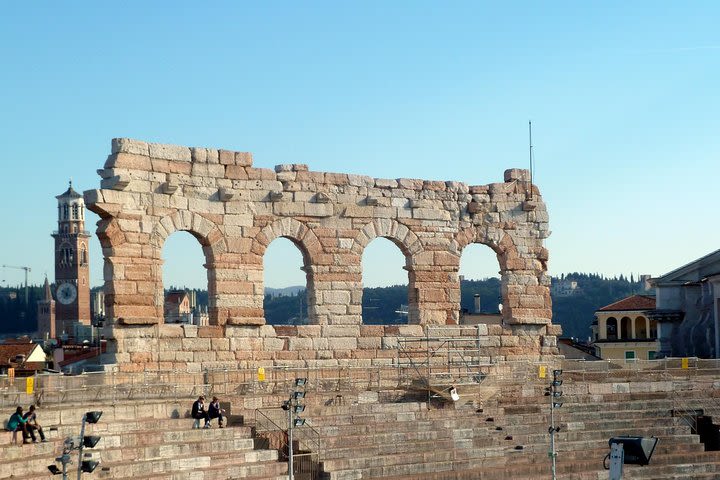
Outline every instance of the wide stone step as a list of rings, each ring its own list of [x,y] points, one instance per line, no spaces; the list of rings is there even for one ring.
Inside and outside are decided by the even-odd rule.
[[[417,440],[414,441],[410,440],[398,442],[360,446],[350,442],[345,448],[339,447],[329,449],[325,448],[323,451],[323,457],[326,462],[333,459],[358,458],[376,458],[385,455],[390,455],[431,452],[481,449],[502,446],[492,439],[488,439],[484,442],[474,439],[446,439],[442,440],[421,441]]]
[[[628,410],[621,412],[612,413],[595,411],[572,412],[564,406],[555,410],[555,414],[556,422],[561,423],[588,421],[601,421],[605,419],[623,419],[621,418],[633,419],[672,418],[670,410]],[[499,415],[494,417],[496,422],[508,424],[527,424],[548,423],[550,419],[549,407],[547,407],[539,413],[528,414],[530,413],[506,415]]]
[[[231,453],[225,451],[213,454],[202,453],[177,456],[170,458],[140,459],[133,461],[128,459],[121,462],[102,462],[103,471],[99,474],[99,478],[133,478],[145,476],[156,472],[164,474],[183,472],[193,472],[202,471],[215,472],[214,476],[207,476],[206,479],[217,479],[253,477],[273,477],[287,473],[287,465],[283,462],[277,462],[277,451],[259,450],[247,452]]]
[[[491,435],[497,432],[486,430],[482,436],[478,436],[474,431],[470,430],[470,434],[468,434],[469,429],[456,430],[444,429],[436,429],[438,430],[415,431],[400,432],[396,431],[385,433],[326,436],[322,437],[321,441],[323,448],[327,451],[334,449],[343,449],[350,445],[355,448],[365,446],[377,445],[379,446],[396,444],[401,442],[430,441],[439,442],[464,438],[474,438],[478,440],[496,441],[499,438],[504,438],[499,435]]]
[[[594,440],[604,440],[606,443],[611,437],[622,436],[651,436],[664,437],[676,435],[690,435],[690,431],[689,427],[683,426],[676,426],[656,427],[647,426],[642,428],[630,426],[626,428],[617,427],[600,430],[561,432],[556,435],[556,441],[561,444],[570,442]],[[521,441],[529,444],[540,443],[549,439],[549,435],[546,431],[545,433],[531,434],[512,435],[514,439],[519,442]]]
[[[248,429],[214,429],[161,432],[141,430],[128,434],[103,436],[96,447],[84,451],[96,454],[102,459],[104,464],[136,459],[169,458],[191,454],[192,452],[207,453],[226,450],[237,452],[254,452],[254,440],[250,438]],[[7,478],[13,475],[23,475],[35,472],[45,472],[49,459],[53,459],[62,448],[62,440],[56,439],[50,442],[25,445],[20,447],[6,448],[3,452],[3,460],[0,464],[0,478]],[[276,451],[268,451],[273,460],[278,456]]]
[[[330,459],[323,462],[323,470],[327,472],[333,472],[343,470],[352,470],[363,469],[384,468],[409,464],[447,462],[451,462],[456,459],[458,452],[462,452],[461,457],[472,456],[482,458],[493,456],[503,456],[505,452],[510,449],[503,447],[487,447],[489,448],[477,449],[464,448],[457,450],[427,450],[422,452],[404,453],[390,453],[383,455],[364,457],[354,457],[339,459]]]

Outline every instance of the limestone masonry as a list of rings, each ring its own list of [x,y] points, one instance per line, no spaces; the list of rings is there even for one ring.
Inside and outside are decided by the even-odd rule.
[[[260,363],[299,364],[364,360],[369,364],[387,362],[393,355],[390,336],[422,336],[424,326],[458,324],[460,292],[458,273],[462,249],[472,243],[483,243],[496,251],[502,283],[503,325],[482,325],[474,330],[490,358],[536,358],[557,353],[555,340],[560,328],[552,325],[547,265],[548,253],[542,242],[549,235],[547,211],[537,188],[529,183],[527,170],[506,169],[503,182],[471,187],[461,182],[408,179],[381,179],[342,173],[311,172],[304,164],[277,165],[274,170],[253,167],[251,153],[156,144],[120,138],[112,140],[112,153],[99,171],[102,189],[84,192],[86,206],[101,217],[96,231],[103,249],[106,309],[111,324],[105,332],[114,339],[114,359],[125,369],[140,369],[151,363],[157,368],[232,366]],[[166,237],[179,230],[188,231],[202,244],[208,272],[210,327],[163,325],[162,248]],[[405,255],[409,279],[409,326],[365,326],[361,320],[361,256],[366,245],[377,236],[393,241]],[[279,236],[292,240],[302,252],[307,280],[310,324],[306,326],[266,326],[263,311],[263,256],[268,245]]]

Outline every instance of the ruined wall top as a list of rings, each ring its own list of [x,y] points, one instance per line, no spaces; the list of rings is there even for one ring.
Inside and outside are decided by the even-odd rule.
[[[356,324],[361,322],[362,279],[360,261],[364,247],[376,237],[387,237],[403,251],[407,264],[411,323],[432,324],[457,323],[459,304],[458,268],[462,249],[470,243],[484,243],[496,252],[502,285],[503,315],[510,324],[549,324],[551,313],[546,271],[548,255],[542,240],[549,235],[547,211],[537,188],[530,183],[527,169],[506,169],[502,182],[473,186],[457,181],[437,181],[405,178],[385,179],[353,174],[310,171],[306,164],[283,164],[271,169],[253,167],[251,153],[207,148],[194,148],[118,138],[112,140],[112,152],[100,171],[101,189],[84,192],[87,207],[101,216],[97,232],[105,255],[106,304],[110,314],[129,324],[162,323],[162,248],[165,238],[177,230],[186,230],[198,239],[206,255],[212,324],[264,324],[262,256],[270,242],[279,237],[290,238],[300,249],[304,257],[312,324]]]
[[[172,179],[181,180],[183,175],[199,175],[231,180],[276,180],[282,182],[303,181],[304,185],[286,185],[286,187],[301,187],[312,188],[313,184],[348,185],[360,187],[371,187],[383,189],[398,189],[457,192],[461,194],[510,193],[499,184],[471,186],[459,181],[438,181],[407,178],[387,179],[352,174],[310,171],[307,164],[280,164],[275,166],[274,170],[253,167],[253,153],[201,147],[189,147],[165,144],[159,144],[124,138],[113,138],[112,143],[112,152],[102,170],[97,170],[99,174],[111,188],[118,182],[132,180],[132,174],[125,178],[122,174],[124,170],[141,170],[151,172],[170,174]],[[513,168],[504,172],[504,183],[529,182],[529,170]],[[223,166],[201,171],[197,168],[193,171],[193,166],[202,164]],[[528,185],[521,185],[520,189],[525,193],[529,193]],[[535,187],[534,196],[540,196]],[[113,178],[115,173],[119,173],[118,179]],[[297,172],[308,172],[298,176]],[[511,193],[518,193],[517,188]]]

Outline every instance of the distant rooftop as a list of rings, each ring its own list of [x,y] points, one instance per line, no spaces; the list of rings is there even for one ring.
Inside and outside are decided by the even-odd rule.
[[[651,295],[633,295],[598,309],[598,311],[622,311],[637,310],[639,311],[655,309],[656,303],[655,297]]]
[[[82,195],[75,191],[72,185],[72,181],[69,181],[69,185],[68,189],[62,194],[55,197],[57,198],[82,198]]]

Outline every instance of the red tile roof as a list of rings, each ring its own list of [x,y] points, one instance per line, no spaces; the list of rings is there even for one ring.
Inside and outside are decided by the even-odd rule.
[[[651,310],[656,308],[656,301],[654,296],[646,295],[633,295],[603,307],[597,311],[620,311],[643,310]]]
[[[5,343],[0,345],[0,365],[8,366],[15,363],[15,359],[17,355],[24,355],[27,359],[33,351],[38,345],[33,343]]]

